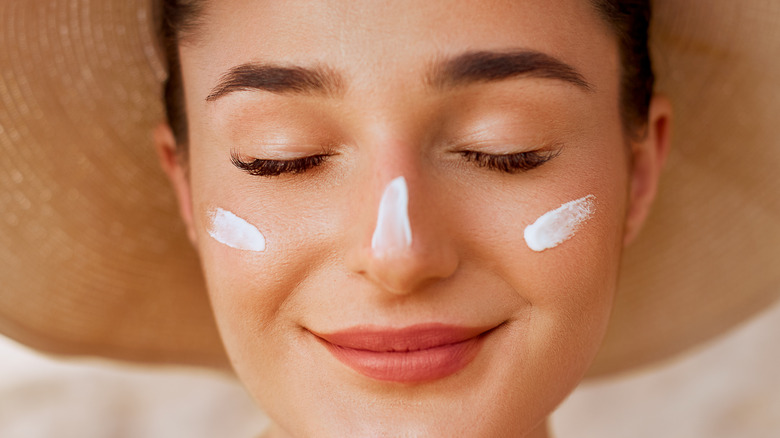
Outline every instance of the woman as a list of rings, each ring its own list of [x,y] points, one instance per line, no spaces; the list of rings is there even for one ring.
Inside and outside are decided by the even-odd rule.
[[[167,121],[156,128],[153,142],[175,192],[184,228],[200,260],[206,292],[163,226],[153,226],[168,204],[134,184],[147,182],[156,193],[161,183],[143,179],[143,165],[127,165],[113,154],[149,120],[142,110],[155,83],[149,75],[131,74],[139,84],[106,78],[138,110],[101,115],[114,129],[90,123],[110,101],[93,101],[91,114],[58,111],[47,130],[88,135],[90,147],[80,146],[83,165],[63,193],[47,193],[51,223],[69,220],[69,227],[38,229],[19,216],[10,223],[29,226],[26,238],[47,242],[35,255],[23,259],[67,261],[67,295],[49,287],[54,276],[22,280],[43,291],[3,318],[4,332],[51,351],[93,353],[127,359],[229,366],[274,422],[266,436],[548,436],[547,417],[586,374],[608,372],[677,351],[736,322],[777,296],[777,276],[765,268],[772,250],[709,260],[753,266],[751,292],[737,299],[725,295],[733,276],[716,276],[722,295],[690,270],[676,277],[663,269],[686,268],[687,258],[650,272],[647,259],[626,274],[624,288],[616,295],[623,249],[636,238],[650,210],[670,143],[671,104],[655,94],[646,41],[649,5],[639,2],[565,0],[558,2],[459,2],[321,3],[213,1],[168,3],[163,16],[163,45],[170,74],[166,89]],[[701,302],[676,307],[693,321],[684,331],[662,297],[682,297],[691,282],[734,309],[717,327]],[[635,306],[652,295],[669,317],[661,322],[652,308],[614,313],[616,318],[645,318],[661,328],[651,333],[613,321],[614,334],[594,365],[617,296]],[[85,191],[102,189],[112,209],[94,209],[104,227],[85,226],[67,254],[61,254],[68,233],[102,197]],[[145,66],[103,46],[102,35],[90,55],[137,69]],[[683,248],[648,248],[640,257],[685,256]],[[23,129],[37,112],[19,109],[18,137],[35,138]],[[643,277],[658,273],[685,280],[675,287]],[[775,216],[752,210],[753,224],[772,223]],[[695,234],[677,230],[664,238],[689,239],[702,248]],[[652,338],[665,330],[682,339],[678,344]],[[110,185],[85,179],[95,173],[111,174]],[[697,207],[681,208],[687,216],[708,210],[700,198]],[[142,164],[149,150],[123,151]],[[56,95],[95,93],[77,85]],[[127,304],[125,319],[106,309]],[[753,206],[777,201],[776,189]],[[74,266],[91,271],[106,265],[104,273],[71,272]],[[772,148],[765,148],[766,160],[776,160]],[[118,272],[141,278],[117,280]],[[87,14],[71,18],[96,23]],[[220,338],[210,324],[212,311]]]

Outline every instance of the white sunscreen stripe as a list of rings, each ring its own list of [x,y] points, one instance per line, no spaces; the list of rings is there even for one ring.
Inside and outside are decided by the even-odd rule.
[[[384,192],[379,205],[376,227],[372,237],[372,249],[377,256],[383,256],[390,252],[401,251],[410,248],[412,241],[412,236],[410,222],[408,214],[408,190],[405,178],[400,176],[390,182]]]
[[[595,206],[595,195],[588,195],[582,198],[563,204],[558,208],[548,212],[541,216],[532,224],[525,228],[524,237],[529,248],[535,251],[542,251],[556,246],[572,237],[582,224],[592,216]]]
[[[211,225],[208,231],[211,237],[217,241],[226,245],[240,250],[259,251],[265,251],[265,238],[257,228],[238,216],[231,212],[220,208],[216,208],[211,215]]]

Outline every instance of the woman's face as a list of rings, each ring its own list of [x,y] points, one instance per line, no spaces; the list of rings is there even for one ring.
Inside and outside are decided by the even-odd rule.
[[[276,423],[276,434],[295,436],[543,436],[545,418],[582,378],[602,339],[613,299],[630,197],[630,146],[623,135],[618,97],[620,67],[616,39],[589,2],[580,0],[379,2],[219,0],[207,3],[197,34],[180,48],[190,131],[189,196],[192,214],[184,213],[201,257],[210,296],[228,355],[240,379]],[[570,239],[543,251],[530,250],[523,231],[546,212],[591,194],[591,214]],[[218,208],[236,215],[263,235],[265,248],[237,249],[219,241]]]

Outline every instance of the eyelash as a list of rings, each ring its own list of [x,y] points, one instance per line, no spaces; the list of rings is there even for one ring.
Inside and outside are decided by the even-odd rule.
[[[474,151],[461,151],[460,153],[467,161],[475,163],[479,167],[510,174],[528,171],[538,167],[559,155],[557,151],[547,152],[526,152],[511,154],[497,155]],[[244,161],[235,153],[231,153],[231,161],[236,167],[253,176],[266,176],[270,177],[288,173],[293,174],[303,173],[312,168],[319,166],[330,156],[326,154],[321,154],[289,160],[254,159],[248,162]]]
[[[322,154],[310,156],[289,160],[254,159],[248,162],[244,161],[240,158],[235,153],[231,153],[231,162],[238,168],[253,176],[277,176],[288,173],[293,174],[302,173],[323,163],[330,155]]]
[[[528,171],[538,167],[554,158],[558,155],[559,151],[540,152],[536,151],[498,155],[466,150],[468,151],[459,151],[466,160],[474,163],[479,167],[511,174]]]

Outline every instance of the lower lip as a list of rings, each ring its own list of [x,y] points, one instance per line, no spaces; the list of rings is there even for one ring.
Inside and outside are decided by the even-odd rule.
[[[451,375],[463,369],[475,358],[479,352],[485,333],[462,341],[414,351],[375,351],[351,348],[333,344],[323,339],[319,338],[336,359],[364,376],[378,380],[405,383],[413,383],[437,380]]]

